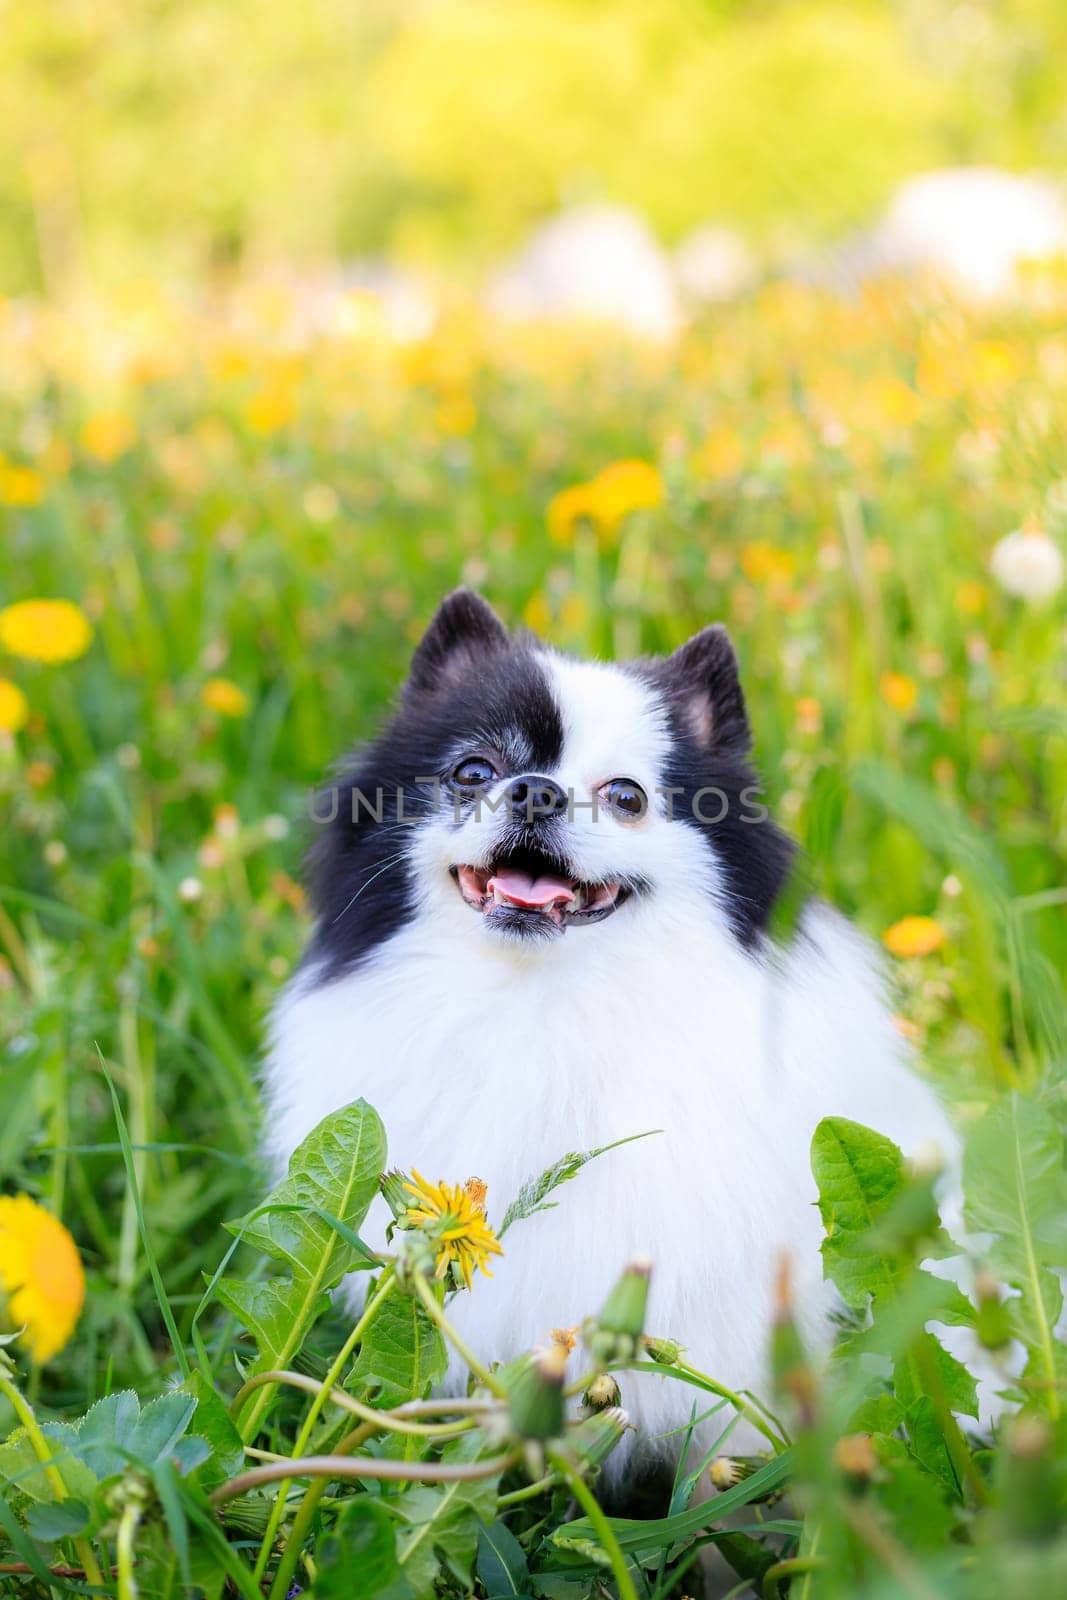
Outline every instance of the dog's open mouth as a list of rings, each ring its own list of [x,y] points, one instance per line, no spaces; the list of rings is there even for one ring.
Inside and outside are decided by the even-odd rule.
[[[618,881],[586,882],[569,875],[561,862],[539,852],[515,851],[499,858],[486,868],[458,864],[450,869],[465,902],[500,928],[549,932],[600,921],[612,914],[629,897],[630,889]]]

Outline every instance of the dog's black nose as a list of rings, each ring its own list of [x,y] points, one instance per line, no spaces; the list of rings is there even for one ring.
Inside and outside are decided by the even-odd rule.
[[[527,775],[514,780],[509,791],[510,810],[514,821],[533,825],[537,820],[559,814],[567,810],[567,794],[557,783],[548,777]]]

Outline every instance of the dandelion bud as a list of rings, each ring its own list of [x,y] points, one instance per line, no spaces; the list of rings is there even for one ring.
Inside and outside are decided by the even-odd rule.
[[[523,1440],[543,1441],[557,1437],[564,1429],[564,1410],[563,1389],[567,1355],[561,1346],[553,1345],[541,1355],[531,1358],[520,1367],[509,1388],[509,1413],[514,1432]]]
[[[642,1259],[632,1262],[610,1293],[599,1315],[586,1324],[583,1334],[593,1356],[598,1362],[626,1361],[632,1358],[642,1333],[648,1298],[651,1263]]]
[[[618,1444],[624,1433],[632,1424],[627,1412],[619,1406],[611,1406],[595,1413],[582,1424],[580,1429],[569,1435],[570,1442],[579,1446],[583,1460],[587,1467],[599,1467]]]
[[[680,1346],[676,1341],[646,1335],[641,1339],[641,1344],[644,1350],[654,1362],[667,1366],[672,1366],[677,1363],[684,1347]]]
[[[607,1408],[617,1406],[620,1399],[620,1391],[618,1383],[610,1374],[605,1373],[597,1376],[592,1380],[583,1397],[583,1404],[592,1411],[601,1411]]]
[[[404,1222],[411,1204],[410,1194],[407,1186],[409,1181],[406,1175],[398,1169],[391,1169],[381,1174],[379,1181],[379,1189],[391,1212],[395,1222]]]
[[[731,1489],[750,1475],[755,1468],[740,1458],[719,1456],[712,1461],[708,1469],[708,1478],[714,1488],[721,1492]]]

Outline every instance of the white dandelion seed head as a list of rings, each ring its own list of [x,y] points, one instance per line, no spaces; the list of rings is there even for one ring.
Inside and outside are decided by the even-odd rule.
[[[1040,602],[1051,598],[1063,585],[1067,564],[1058,546],[1044,532],[1034,529],[1019,529],[1003,537],[994,547],[990,565],[993,576],[1008,594],[1030,602]]]

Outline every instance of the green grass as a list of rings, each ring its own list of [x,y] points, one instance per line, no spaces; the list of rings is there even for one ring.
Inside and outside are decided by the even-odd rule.
[[[1041,607],[1009,598],[988,574],[995,541],[1028,520],[1063,542],[1067,513],[1067,375],[1062,332],[1064,284],[1051,281],[1029,307],[975,314],[903,291],[848,302],[775,287],[656,353],[579,334],[526,338],[457,313],[421,346],[394,346],[365,307],[363,333],[296,341],[293,308],[250,295],[231,324],[156,301],[95,319],[12,312],[5,335],[12,359],[0,400],[0,494],[12,500],[10,465],[32,468],[40,503],[3,505],[3,602],[52,595],[77,600],[95,624],[90,651],[66,665],[0,660],[28,699],[29,723],[0,748],[0,1027],[0,1163],[5,1189],[32,1193],[72,1228],[89,1273],[85,1314],[67,1351],[32,1380],[40,1413],[70,1417],[126,1385],[151,1399],[180,1371],[167,1322],[188,1351],[231,1395],[239,1384],[231,1352],[249,1347],[217,1301],[197,1310],[228,1245],[220,1222],[246,1212],[259,1191],[255,1073],[264,1015],[307,933],[297,888],[308,791],[343,747],[376,726],[436,599],[459,580],[476,582],[511,622],[527,621],[568,649],[606,655],[670,649],[708,619],[726,619],[738,648],[762,769],[777,812],[808,851],[814,883],[876,937],[905,914],[935,917],[947,937],[939,953],[897,963],[901,1021],[966,1126],[1008,1087],[1037,1093],[1063,1119],[1067,728],[1063,593]],[[560,541],[547,535],[546,510],[556,492],[630,456],[658,465],[666,501],[607,532],[582,524]],[[325,1371],[345,1334],[340,1318],[317,1325],[303,1354],[310,1370]],[[208,709],[203,686],[221,676],[248,698],[236,717]],[[127,445],[108,461],[91,447],[114,412],[129,422]]]

